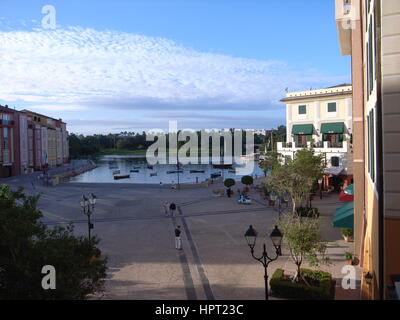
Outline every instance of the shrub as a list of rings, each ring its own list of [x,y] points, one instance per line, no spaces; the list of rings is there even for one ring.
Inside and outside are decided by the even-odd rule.
[[[231,178],[227,178],[229,179],[225,179],[224,183],[225,187],[229,188],[235,185],[235,180]]]
[[[353,260],[353,254],[350,252],[345,252],[345,259],[346,261]]]
[[[253,184],[253,177],[246,175],[248,176],[243,176],[241,179],[242,184],[249,185]]]
[[[277,269],[274,273],[270,281],[270,285],[273,295],[277,297],[291,299],[316,300],[330,300],[334,298],[334,286],[332,282],[332,277],[330,273],[321,271],[305,269],[301,269],[302,276],[311,284],[309,285],[299,282],[293,282],[289,279],[284,278],[284,269]]]
[[[343,236],[348,237],[354,236],[353,235],[353,229],[351,228],[342,228],[341,231]]]
[[[313,208],[301,207],[296,209],[298,215],[302,217],[315,217],[315,218],[319,217],[319,212],[318,208]]]

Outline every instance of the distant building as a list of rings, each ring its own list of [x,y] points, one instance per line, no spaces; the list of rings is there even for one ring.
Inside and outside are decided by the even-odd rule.
[[[7,106],[0,106],[0,178],[12,176],[31,172],[35,170],[41,170],[46,167],[52,167],[59,166],[68,162],[69,155],[68,150],[68,133],[66,129],[66,125],[60,118],[59,120],[26,110],[18,111]]]
[[[339,188],[341,184],[350,184],[352,176],[352,151],[351,147],[352,131],[352,87],[348,84],[345,84],[327,88],[296,92],[287,93],[285,98],[280,101],[286,102],[286,142],[277,142],[277,151],[285,157],[293,158],[296,152],[303,148],[312,148],[316,154],[322,154],[327,164],[326,174],[324,180],[324,188],[328,188],[332,187]]]

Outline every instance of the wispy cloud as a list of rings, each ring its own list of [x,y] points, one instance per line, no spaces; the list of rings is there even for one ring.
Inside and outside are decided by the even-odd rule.
[[[225,122],[226,112],[229,111],[229,120],[234,122],[235,118],[243,122],[243,111],[257,111],[263,114],[270,110],[276,110],[285,88],[302,89],[345,81],[348,76],[336,77],[322,74],[315,70],[299,70],[281,61],[255,60],[192,50],[167,39],[113,31],[100,31],[75,27],[54,30],[10,31],[0,32],[0,42],[2,46],[0,53],[0,72],[2,76],[0,96],[0,101],[10,104],[22,102],[34,109],[52,111],[68,118],[70,112],[86,112],[103,110],[105,120],[109,119],[110,113],[114,111],[125,112],[126,118],[134,119],[138,112],[144,114],[148,113],[148,125],[154,124],[154,112],[172,111],[178,117],[191,112],[197,112],[200,121],[204,123],[204,117],[209,112],[221,112],[211,116],[217,125],[219,116],[222,127]],[[255,120],[250,117],[248,123]]]

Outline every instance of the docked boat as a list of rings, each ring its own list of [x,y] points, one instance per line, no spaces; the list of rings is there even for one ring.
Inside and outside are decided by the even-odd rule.
[[[157,176],[157,173],[150,173],[150,176]]]
[[[228,170],[229,173],[233,173],[236,174],[236,170]]]
[[[179,173],[183,173],[183,170],[174,170],[170,171],[167,171],[167,174]]]
[[[114,180],[125,179],[130,178],[130,175],[122,175],[118,176],[114,176]]]
[[[203,173],[206,171],[204,170],[190,170],[190,173]]]
[[[213,168],[218,169],[232,169],[232,164],[215,164],[214,163]]]
[[[221,177],[221,173],[219,172],[217,173],[212,173],[211,175],[211,179],[212,179],[216,178]]]
[[[131,169],[130,172],[132,173],[136,173],[140,171],[137,169]]]
[[[154,166],[150,165],[148,165],[147,168],[152,170],[153,168],[154,170]]]
[[[112,172],[113,175],[120,174],[120,170],[117,170],[115,171]]]

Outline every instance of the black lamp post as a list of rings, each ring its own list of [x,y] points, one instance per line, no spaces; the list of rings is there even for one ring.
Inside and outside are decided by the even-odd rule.
[[[256,243],[257,233],[255,229],[250,225],[248,230],[246,231],[245,236],[247,242],[251,252],[252,257],[263,265],[264,269],[265,289],[265,299],[268,300],[268,273],[267,271],[269,263],[276,260],[281,254],[281,244],[283,235],[280,231],[276,225],[270,236],[271,239],[276,251],[276,256],[273,258],[269,257],[267,252],[265,242],[263,245],[263,251],[261,257],[255,256],[254,252],[254,248]]]
[[[89,240],[91,239],[91,235],[90,230],[94,228],[94,225],[91,223],[90,218],[90,217],[94,210],[97,198],[92,192],[90,198],[88,198],[84,195],[83,195],[81,200],[80,203],[81,206],[84,214],[87,215],[88,219],[88,234]]]

